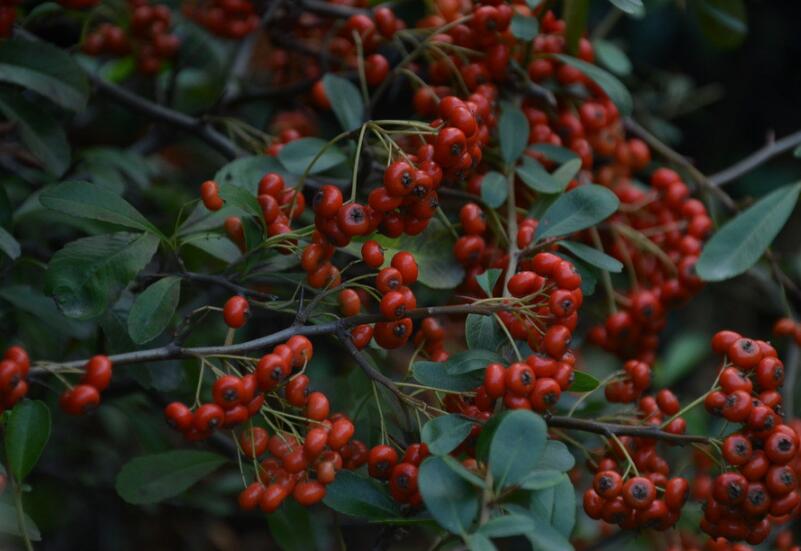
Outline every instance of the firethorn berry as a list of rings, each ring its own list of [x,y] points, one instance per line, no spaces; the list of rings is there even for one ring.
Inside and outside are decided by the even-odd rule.
[[[363,349],[368,345],[373,336],[373,327],[368,324],[362,324],[353,328],[351,332],[351,338],[354,345],[358,349]]]
[[[178,402],[172,402],[166,406],[164,412],[167,423],[174,429],[184,432],[188,431],[192,427],[193,421],[193,415],[190,409],[185,404]]]
[[[725,330],[719,332],[714,335],[711,344],[714,351],[718,354],[726,354],[731,346],[736,341],[741,338],[741,335],[732,331]]]
[[[271,513],[278,509],[286,498],[290,490],[285,485],[274,483],[267,486],[261,496],[259,505],[261,510],[266,513]]]
[[[779,430],[774,430],[764,442],[764,450],[769,460],[774,464],[783,465],[788,463],[796,457],[798,449],[798,438],[793,431],[786,432]]]
[[[225,304],[223,310],[223,316],[225,321],[228,326],[235,329],[243,326],[247,320],[250,312],[248,302],[244,297],[238,296],[232,296]]]
[[[266,452],[269,440],[269,435],[266,430],[260,427],[253,427],[242,432],[239,437],[239,445],[242,452],[247,458],[258,458]]]
[[[406,301],[404,295],[398,291],[390,291],[383,296],[379,305],[381,313],[385,318],[392,319],[399,319],[405,316],[406,308]]]
[[[340,419],[334,422],[329,433],[328,442],[329,447],[334,450],[338,450],[348,443],[355,431],[355,427],[351,421],[347,419]]]
[[[385,294],[398,289],[404,284],[403,277],[400,271],[393,267],[388,267],[381,270],[376,277],[376,286],[380,292]]]
[[[306,403],[309,393],[308,387],[310,383],[309,377],[304,374],[300,374],[292,378],[287,384],[284,390],[287,401],[292,405],[298,407],[303,407]]]
[[[751,459],[752,453],[752,446],[749,440],[741,434],[734,434],[729,436],[724,440],[722,450],[725,460],[732,465],[742,465],[746,463]]]
[[[358,293],[352,289],[343,289],[338,296],[338,300],[341,314],[346,317],[350,317],[358,314],[361,309],[361,300]]]
[[[193,414],[193,425],[195,429],[201,432],[206,432],[222,425],[224,420],[224,411],[219,405],[208,403],[200,406]]]
[[[543,339],[543,348],[546,353],[553,358],[558,359],[565,353],[572,338],[572,333],[568,328],[562,325],[554,325],[549,328]]]
[[[737,366],[744,369],[749,370],[755,367],[762,358],[762,354],[758,345],[755,341],[745,338],[739,338],[732,343],[726,352],[728,358]]]
[[[524,396],[528,394],[534,386],[536,377],[533,370],[528,364],[519,362],[511,364],[505,372],[505,385],[506,389],[519,396]]]
[[[384,263],[384,253],[382,247],[375,240],[367,240],[362,246],[361,252],[363,261],[371,268],[378,268]]]
[[[5,352],[3,358],[14,362],[18,364],[20,368],[20,376],[23,378],[27,377],[30,366],[30,359],[28,354],[25,349],[19,346],[10,346]]]
[[[310,419],[321,421],[327,418],[330,410],[330,407],[328,399],[322,392],[313,392],[308,395],[306,406],[306,416]]]
[[[536,411],[543,412],[556,405],[560,398],[562,389],[556,380],[548,378],[544,378],[536,381],[532,390],[528,397],[532,408]]]
[[[215,211],[220,210],[224,205],[223,201],[219,196],[219,189],[217,184],[214,180],[209,180],[202,183],[200,190],[200,195],[205,207],[210,210]]]
[[[637,476],[627,480],[623,486],[621,494],[626,504],[633,509],[643,510],[649,507],[656,497],[656,490],[653,483],[649,479]]]
[[[293,369],[299,369],[311,361],[313,354],[313,347],[311,341],[306,337],[302,335],[294,335],[287,340],[286,345],[289,349],[291,353],[290,360],[290,364]]]
[[[502,397],[506,390],[506,370],[503,365],[496,363],[492,363],[486,366],[483,385],[488,395],[492,398]]]
[[[609,500],[616,498],[621,494],[623,487],[623,482],[620,474],[615,471],[608,470],[606,471],[599,471],[595,476],[593,480],[593,488],[597,495],[604,499]]]
[[[663,498],[665,503],[669,510],[674,511],[680,511],[684,505],[689,495],[689,484],[685,478],[677,477],[669,480],[664,489],[664,494]]]
[[[9,392],[16,386],[21,379],[21,368],[16,362],[9,360],[2,360],[0,363],[0,392]]]
[[[76,386],[62,394],[59,401],[61,408],[70,415],[81,415],[89,413],[95,409],[100,404],[100,395],[98,390],[94,387],[89,385],[82,384]]]
[[[676,396],[669,389],[661,389],[656,396],[657,403],[662,412],[667,415],[674,415],[678,413],[680,409],[680,405]]]
[[[259,504],[266,488],[262,483],[257,481],[252,483],[240,492],[238,499],[238,503],[241,509],[247,511],[255,509]]]
[[[404,285],[408,286],[416,282],[419,274],[419,269],[413,255],[409,252],[401,251],[394,255],[391,262],[391,266],[399,271]]]
[[[392,447],[385,445],[378,445],[370,450],[368,458],[368,471],[371,477],[382,479],[387,479],[398,461],[398,454]]]
[[[296,484],[292,494],[294,498],[300,505],[308,507],[319,502],[325,497],[326,491],[323,485],[316,481],[309,481],[305,482],[300,482]]]
[[[215,403],[224,409],[230,409],[240,404],[241,397],[244,391],[241,379],[238,377],[230,375],[224,375],[216,380],[212,388],[212,395]]]

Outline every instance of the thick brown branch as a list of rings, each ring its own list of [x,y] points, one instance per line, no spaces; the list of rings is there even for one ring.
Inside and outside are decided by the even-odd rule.
[[[559,416],[546,416],[545,419],[550,427],[587,432],[609,436],[631,436],[656,439],[679,445],[686,445],[694,443],[709,443],[709,438],[702,435],[673,434],[652,426],[629,425],[597,422],[587,419]]]

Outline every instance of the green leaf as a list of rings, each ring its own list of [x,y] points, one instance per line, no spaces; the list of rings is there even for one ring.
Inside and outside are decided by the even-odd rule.
[[[720,48],[733,48],[741,44],[748,32],[746,7],[743,0],[700,0],[693,3],[699,22],[701,30],[705,37],[716,46]]]
[[[490,363],[499,363],[504,360],[497,354],[485,349],[476,349],[460,352],[450,357],[447,361],[442,363],[447,373],[454,375],[462,374],[484,369]]]
[[[66,335],[81,339],[87,339],[94,331],[92,324],[75,320],[64,316],[58,309],[54,300],[50,297],[44,295],[40,290],[27,285],[5,285],[0,290],[0,297],[10,303],[20,312],[32,315],[42,322],[46,327],[60,335]]]
[[[520,487],[527,490],[540,490],[550,488],[558,484],[563,480],[564,473],[558,470],[546,469],[545,470],[537,469],[530,472],[519,484]]]
[[[111,191],[121,194],[129,181],[141,188],[145,188],[155,172],[149,165],[147,160],[141,155],[134,152],[111,147],[94,147],[82,151],[80,155],[80,171],[87,173],[87,177],[93,182],[106,188]]]
[[[347,470],[338,472],[335,480],[326,487],[326,495],[323,501],[327,506],[341,513],[370,520],[381,520],[398,517],[401,513],[397,504],[389,495],[386,487],[374,480]]]
[[[621,262],[597,249],[578,242],[564,240],[559,242],[560,247],[566,249],[585,262],[602,270],[617,273],[622,271],[623,266]]]
[[[633,103],[631,95],[624,85],[615,77],[610,73],[599,67],[570,56],[562,54],[550,54],[550,56],[577,69],[600,86],[618,108],[623,115],[628,115],[632,113]]]
[[[504,538],[527,533],[532,531],[533,525],[531,518],[528,516],[515,513],[512,513],[490,519],[479,528],[478,533],[482,534],[490,538]]]
[[[478,490],[450,468],[442,457],[435,456],[427,458],[420,467],[418,478],[418,487],[422,498],[428,510],[436,521],[444,528],[452,533],[459,534],[465,533],[473,521],[480,508]]]
[[[334,145],[328,146],[325,152],[320,155],[321,150],[328,145],[327,141],[317,138],[307,137],[285,144],[278,155],[278,159],[287,171],[292,174],[302,175],[307,169],[316,156],[320,154],[310,170],[308,174],[316,174],[341,164],[346,161],[346,156]]]
[[[42,41],[31,41],[15,38],[0,43],[0,81],[10,82],[28,90],[33,90],[45,98],[65,108],[77,112],[85,108],[89,95],[89,84],[83,71],[70,55],[61,49]]]
[[[138,230],[149,232],[160,237],[160,231],[122,197],[95,184],[75,181],[55,185],[44,190],[39,197],[41,204],[50,209],[76,217],[96,220]]]
[[[7,255],[10,259],[14,260],[20,256],[21,252],[20,246],[16,239],[7,231],[2,227],[0,225],[0,251]]]
[[[632,65],[627,55],[615,44],[609,41],[601,39],[596,39],[593,43],[595,54],[598,62],[614,73],[620,76],[628,76],[632,70]]]
[[[482,178],[480,191],[482,200],[491,208],[497,208],[504,204],[507,198],[508,192],[508,187],[506,179],[503,175],[495,171],[489,171]]]
[[[222,184],[219,189],[219,194],[227,206],[233,206],[239,209],[246,215],[255,216],[259,221],[263,220],[262,211],[257,198],[255,194],[233,184]]]
[[[801,182],[782,187],[770,193],[721,227],[706,244],[695,267],[697,273],[704,281],[722,281],[743,273],[756,263],[782,228],[794,209],[801,187]]]
[[[5,436],[4,441],[6,458],[9,469],[14,478],[21,483],[34,467],[39,459],[49,438],[51,429],[51,418],[49,409],[44,402],[26,399],[16,404],[10,413],[5,425]]]
[[[708,339],[698,333],[686,333],[677,336],[670,344],[664,354],[662,362],[658,361],[653,370],[654,375],[653,380],[654,386],[659,388],[669,387],[689,373],[704,360],[709,353]]]
[[[564,538],[569,538],[575,524],[576,502],[575,491],[567,475],[563,474],[562,482],[552,487],[534,492],[531,498],[531,510],[534,518],[538,518],[554,528]]]
[[[180,240],[182,245],[188,245],[199,249],[210,255],[227,263],[231,263],[237,260],[241,256],[241,252],[235,244],[226,236],[215,233],[207,232],[202,232],[191,234]]]
[[[469,470],[458,460],[452,456],[448,455],[443,455],[442,457],[451,469],[469,483],[478,488],[485,488],[485,481]]]
[[[801,145],[797,147],[796,147],[793,152],[793,156],[797,158],[801,158]]]
[[[530,157],[524,157],[521,165],[516,168],[516,174],[527,186],[538,193],[553,194],[562,192],[565,188],[568,182],[562,183],[556,179],[549,173],[545,169],[537,160]]]
[[[0,503],[0,534],[7,534],[22,537],[17,519],[17,512],[13,505],[5,503]],[[24,517],[25,530],[27,535],[30,540],[36,542],[41,541],[41,534],[39,529],[33,521],[27,514],[23,513]]]
[[[518,484],[535,468],[545,448],[547,436],[547,426],[540,416],[528,410],[514,410],[504,415],[493,436],[489,454],[489,466],[496,486],[502,488]]]
[[[256,156],[245,157],[237,159],[225,165],[215,174],[214,179],[220,186],[229,184],[244,188],[255,195],[260,179],[266,174],[270,172],[276,172],[283,175],[287,175],[286,170],[279,160],[273,157],[269,157],[264,155],[254,155]]]
[[[577,159],[581,158],[573,151],[567,148],[547,143],[541,143],[530,146],[528,150],[539,152],[547,158],[559,164],[563,164],[571,160]]]
[[[596,389],[599,385],[599,381],[587,372],[575,370],[574,373],[574,379],[569,389],[570,392],[589,392]]]
[[[120,292],[148,263],[158,247],[159,239],[149,234],[116,233],[109,235],[102,235],[83,238],[69,243],[51,258],[45,278],[45,290],[54,297],[61,311],[69,317],[80,319],[89,319],[101,315],[116,298]]]
[[[572,469],[575,465],[575,459],[563,442],[555,440],[548,440],[544,451],[537,465],[537,470],[556,470],[562,472],[566,472]]]
[[[361,94],[356,86],[347,79],[337,76],[331,73],[327,73],[322,80],[323,85],[326,95],[330,102],[335,115],[343,130],[348,131],[360,127],[364,119],[364,106]]]
[[[505,337],[494,316],[490,315],[468,314],[465,327],[465,336],[468,348],[496,351],[501,347],[504,342]]]
[[[613,5],[625,13],[626,13],[635,17],[642,17],[645,13],[645,9],[642,0],[609,0]]]
[[[567,161],[556,169],[552,174],[552,177],[565,189],[572,179],[573,180],[581,168],[582,164],[580,159],[572,159]]]
[[[530,41],[538,35],[539,31],[539,22],[535,17],[525,16],[516,12],[512,18],[510,26],[511,33],[517,38],[524,41]]]
[[[586,30],[589,7],[589,0],[565,0],[563,12],[563,16],[566,26],[565,35],[567,51],[572,54],[576,54],[578,48],[579,40]]]
[[[15,125],[23,142],[34,156],[43,164],[46,171],[52,176],[61,177],[70,165],[70,147],[65,133],[61,125],[45,110],[35,105],[20,93],[6,89],[0,89],[0,113]]]
[[[476,532],[465,536],[465,542],[469,551],[494,551],[497,549],[488,537],[479,532]]]
[[[115,487],[117,492],[126,502],[137,505],[156,503],[180,494],[227,462],[226,458],[211,452],[191,450],[175,450],[167,452],[137,457],[126,463],[116,477]]]
[[[503,102],[501,108],[501,113],[498,125],[498,132],[500,144],[501,155],[506,164],[510,166],[514,165],[524,150],[528,142],[529,128],[529,124],[527,119],[518,106],[508,102]]]
[[[456,374],[449,373],[443,363],[427,361],[416,361],[412,367],[412,374],[417,381],[422,384],[430,387],[461,392],[475,389],[483,381],[483,373],[479,371],[472,371],[464,373]]]
[[[160,335],[170,323],[180,298],[181,278],[174,276],[169,276],[163,278],[151,285],[137,297],[131,308],[128,319],[128,332],[134,343],[141,344],[151,341]]]
[[[549,207],[540,220],[536,231],[535,240],[566,235],[585,229],[603,221],[616,211],[620,201],[613,192],[602,186],[591,184],[586,184],[578,187],[562,195]]]
[[[476,276],[476,281],[485,293],[490,297],[492,296],[494,287],[497,283],[498,279],[503,270],[496,268],[486,270],[482,273]]]
[[[465,440],[470,433],[475,423],[474,421],[456,414],[450,414],[440,416],[430,420],[423,426],[421,433],[422,442],[428,445],[429,451],[434,455],[444,455],[449,453]]]
[[[319,548],[315,536],[315,526],[312,524],[314,520],[308,508],[301,506],[293,499],[286,499],[280,508],[267,516],[270,534],[276,542],[282,551],[306,551]]]

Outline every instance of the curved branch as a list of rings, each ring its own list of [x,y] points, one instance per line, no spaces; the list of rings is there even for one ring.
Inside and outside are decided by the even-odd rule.
[[[620,436],[630,436],[656,439],[679,445],[686,445],[694,443],[709,443],[709,438],[702,435],[673,434],[653,426],[631,425],[598,422],[587,419],[559,416],[546,416],[545,420],[549,426],[553,427],[592,433],[609,436],[613,435]]]
[[[768,143],[763,147],[741,160],[727,168],[719,172],[708,177],[709,184],[716,187],[722,186],[738,178],[774,157],[779,155],[801,144],[801,129],[777,141]]]

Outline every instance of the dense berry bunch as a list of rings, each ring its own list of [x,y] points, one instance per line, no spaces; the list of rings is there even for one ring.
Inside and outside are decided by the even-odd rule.
[[[4,411],[11,408],[28,393],[28,383],[27,379],[30,368],[30,360],[27,351],[23,348],[19,346],[12,346],[6,350],[0,362],[0,412]]]
[[[87,361],[83,369],[83,374],[78,384],[69,388],[62,393],[59,402],[62,409],[70,415],[83,415],[91,412],[99,406],[101,399],[100,394],[110,385],[112,373],[112,363],[108,357],[103,355],[96,355]]]
[[[252,2],[248,0],[191,0],[182,3],[182,11],[186,16],[216,35],[231,39],[241,39],[258,28],[259,24],[259,17]]]
[[[124,26],[105,22],[86,35],[82,45],[83,53],[94,56],[108,55],[116,57],[134,54],[137,68],[142,74],[155,74],[161,69],[165,62],[174,57],[178,50],[180,43],[179,38],[170,32],[171,22],[171,11],[165,4],[152,4],[147,0],[128,0],[128,18]]]

